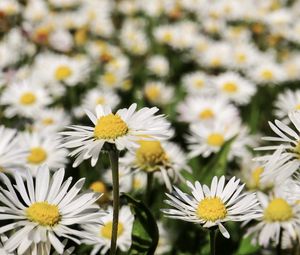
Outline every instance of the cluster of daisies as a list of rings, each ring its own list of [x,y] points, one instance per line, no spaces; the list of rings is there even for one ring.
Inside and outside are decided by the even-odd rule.
[[[181,252],[185,254],[208,254],[205,228],[211,231],[218,230],[229,242],[227,254],[237,253],[249,239],[254,251],[269,254],[282,250],[290,254],[298,252],[300,237],[300,176],[300,90],[297,86],[300,82],[300,0],[153,0],[149,1],[141,0],[0,0],[0,254],[108,254],[114,228],[113,165],[118,167],[119,189],[145,204],[157,222],[158,242],[152,241],[157,255]],[[124,254],[132,252],[139,242],[136,231],[140,226],[138,217],[126,199],[121,199],[117,229],[117,248]],[[112,150],[117,154],[116,162],[110,162],[107,157]],[[173,219],[188,221],[184,223]]]

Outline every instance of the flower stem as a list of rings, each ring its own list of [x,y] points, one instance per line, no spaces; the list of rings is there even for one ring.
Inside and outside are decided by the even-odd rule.
[[[148,172],[147,175],[147,183],[145,197],[145,201],[148,206],[150,204],[151,196],[151,191],[153,179],[153,172]]]
[[[210,238],[210,253],[211,255],[215,255],[216,253],[216,230],[215,228],[211,228],[210,230],[209,228]]]
[[[109,151],[109,155],[110,163],[112,170],[113,190],[113,217],[111,245],[110,250],[110,255],[115,255],[116,253],[116,249],[118,228],[119,208],[119,171],[118,166],[119,156],[118,152],[115,148],[110,150]]]
[[[279,240],[276,248],[276,253],[277,255],[281,255],[282,254],[281,251],[282,235],[282,228],[280,228],[279,236]]]

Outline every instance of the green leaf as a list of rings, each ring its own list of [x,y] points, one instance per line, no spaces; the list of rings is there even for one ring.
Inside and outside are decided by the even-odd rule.
[[[133,212],[135,216],[135,220],[133,225],[132,236],[132,244],[130,250],[128,251],[128,255],[149,255],[154,254],[155,250],[157,246],[159,237],[158,228],[155,220],[152,214],[148,208],[140,201],[136,200],[127,194],[122,194],[122,198],[126,199]]]
[[[202,168],[197,177],[202,183],[209,184],[214,176],[220,176],[225,174],[226,172],[226,168],[228,161],[228,155],[230,151],[231,146],[236,137],[233,137],[225,143],[224,144],[217,154],[215,154],[205,167]]]
[[[245,238],[243,238],[237,251],[235,254],[236,255],[248,255],[256,253],[260,248],[259,246],[253,246],[251,243],[251,238],[249,237]]]

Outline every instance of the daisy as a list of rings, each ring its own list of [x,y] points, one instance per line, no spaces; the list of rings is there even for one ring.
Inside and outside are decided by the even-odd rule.
[[[63,182],[64,174],[64,169],[59,170],[50,178],[48,166],[44,166],[39,169],[35,182],[29,172],[26,173],[25,182],[17,172],[14,175],[15,185],[9,180],[7,176],[1,173],[1,177],[3,184],[3,188],[0,192],[1,200],[3,204],[1,208],[1,220],[14,220],[14,222],[1,227],[0,234],[6,233],[14,229],[14,232],[5,243],[4,248],[9,252],[13,252],[17,250],[18,254],[23,254],[29,249],[34,249],[34,246],[44,243],[50,243],[59,254],[63,254],[64,245],[57,237],[64,237],[73,241],[79,244],[83,233],[77,230],[77,225],[80,224],[84,225],[89,223],[100,225],[103,213],[94,203],[100,196],[95,193],[89,192],[78,194],[84,183],[84,179],[80,179],[70,190],[69,188],[73,177],[69,177],[67,181]],[[88,233],[85,238],[89,237]]]
[[[52,100],[47,93],[47,92],[43,87],[32,84],[29,80],[25,80],[24,82],[20,83],[14,83],[5,89],[1,97],[0,104],[6,106],[4,113],[6,117],[10,118],[16,115],[19,115],[25,117],[31,117],[31,118],[35,115],[37,111],[50,104]]]
[[[19,141],[19,137],[15,135],[17,135],[17,131],[13,129],[5,128],[4,126],[0,126],[0,167],[1,171],[10,172],[11,172],[16,169],[21,168],[24,166],[26,160],[26,156],[28,152],[28,151],[21,147]]]
[[[106,254],[110,247],[112,227],[112,219],[113,209],[110,205],[107,209],[108,214],[101,218],[103,225],[99,227],[99,225],[89,224],[82,226],[85,232],[81,232],[84,237],[86,233],[89,236],[93,236],[93,239],[89,238],[90,239],[84,239],[83,242],[90,245],[93,245],[94,247],[90,255],[95,255],[100,251],[101,254]],[[117,247],[123,252],[127,252],[131,245],[131,234],[133,225],[134,217],[130,210],[129,206],[121,206],[119,216],[118,230],[117,234],[118,236],[117,243]]]
[[[300,129],[300,111],[293,111],[288,116],[290,121],[296,129],[296,131],[289,127],[285,124],[279,120],[275,120],[274,124],[271,122],[268,123],[277,136],[272,136],[264,137],[261,139],[273,142],[281,142],[278,144],[268,146],[264,146],[256,148],[256,150],[267,151],[274,151],[280,148],[284,149],[283,150],[282,155],[286,157],[285,159],[286,161],[290,160],[290,167],[295,170],[299,169],[300,163],[299,157],[300,153],[300,135],[299,137]],[[265,156],[257,157],[257,160],[264,160],[270,158],[270,154]]]
[[[152,55],[147,61],[147,67],[150,72],[158,76],[159,77],[164,77],[168,75],[169,71],[169,63],[167,59],[164,56],[160,55]]]
[[[45,134],[39,133],[33,132],[35,133],[23,132],[25,133],[20,133],[19,137],[21,146],[26,149],[28,153],[26,157],[26,166],[31,172],[33,176],[36,176],[38,171],[39,167],[45,164],[51,169],[57,169],[65,167],[67,160],[67,156],[68,152],[65,148],[61,148],[60,137],[55,134]]]
[[[208,124],[218,119],[220,120],[224,119],[225,120],[235,119],[238,115],[238,111],[235,106],[231,104],[223,98],[218,97],[214,96],[198,96],[192,95],[187,97],[184,101],[178,104],[179,120],[190,123],[195,123],[199,122]]]
[[[209,157],[213,153],[217,153],[221,148],[225,142],[232,138],[240,132],[240,125],[238,119],[227,122],[223,121],[216,121],[212,123],[212,125],[207,126],[202,123],[194,124],[190,124],[190,130],[191,134],[187,137],[188,147],[190,151],[189,157],[194,157],[200,155],[204,157]]]
[[[91,158],[91,165],[95,166],[102,148],[105,143],[114,144],[118,150],[131,149],[138,147],[137,141],[144,137],[145,139],[166,138],[169,136],[169,128],[170,124],[166,121],[162,115],[154,115],[159,109],[155,107],[151,108],[143,108],[137,111],[136,110],[137,104],[132,104],[128,109],[124,108],[119,110],[114,114],[109,107],[98,105],[96,108],[96,115],[87,110],[86,113],[95,126],[71,126],[68,128],[72,131],[61,132],[65,137],[64,142],[64,146],[71,149],[76,148],[68,155],[77,157],[73,164],[73,168],[77,166],[85,159]]]
[[[244,221],[256,218],[260,216],[260,211],[257,209],[258,203],[255,193],[240,193],[245,185],[239,185],[240,181],[233,176],[225,186],[225,176],[221,176],[218,180],[218,176],[213,178],[210,189],[207,185],[201,185],[197,180],[194,185],[187,180],[187,186],[191,189],[192,195],[186,194],[174,186],[174,194],[166,194],[169,199],[164,201],[174,208],[170,209],[164,209],[163,211],[167,217],[191,222],[199,224],[206,228],[217,226],[224,237],[228,238],[231,236],[222,223],[229,221]]]
[[[171,180],[175,181],[182,178],[180,171],[184,169],[185,170],[190,171],[189,167],[188,167],[186,162],[186,158],[182,150],[175,144],[170,142],[154,140],[149,141],[143,140],[145,141],[139,141],[140,146],[133,152],[128,152],[124,157],[120,159],[120,164],[123,166],[132,170],[142,171],[146,173],[153,173],[160,172],[159,178],[165,182],[166,187],[170,190],[172,190]]]
[[[282,93],[279,94],[277,99],[275,102],[275,108],[276,106],[275,113],[274,111],[276,117],[282,120],[286,121],[290,121],[288,117],[288,114],[296,110],[300,110],[300,90],[291,91],[293,90],[291,90],[287,90]]]
[[[260,208],[263,212],[263,216],[257,219],[257,224],[247,230],[246,236],[253,235],[253,242],[266,247],[272,242],[276,245],[279,243],[280,232],[282,231],[289,236],[289,239],[296,240],[299,227],[299,222],[300,209],[299,204],[289,202],[288,198],[282,193],[278,192],[268,197],[268,196],[262,193],[258,193],[257,195],[259,202]]]
[[[217,91],[221,96],[238,104],[239,105],[244,105],[248,103],[256,91],[256,86],[246,79],[242,77],[237,73],[231,72],[226,72],[216,77],[213,81],[215,83]]]
[[[205,73],[197,71],[197,72],[190,73],[183,76],[182,83],[183,85],[186,89],[189,94],[194,95],[201,95],[204,93],[208,93],[213,91],[214,89],[214,85],[211,81],[211,78]]]
[[[144,88],[143,91],[145,97],[151,104],[158,105],[164,105],[170,103],[174,96],[174,88],[169,86],[166,86],[163,82],[157,81],[150,81],[146,83]]]

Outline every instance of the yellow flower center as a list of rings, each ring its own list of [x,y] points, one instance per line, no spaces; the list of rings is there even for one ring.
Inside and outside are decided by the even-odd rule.
[[[123,121],[119,115],[111,114],[109,114],[98,119],[97,123],[94,129],[94,136],[98,139],[115,139],[122,136],[126,135],[128,131],[128,127],[126,123]]]
[[[237,62],[242,63],[244,63],[247,59],[246,55],[244,53],[240,53],[236,55]]]
[[[222,87],[225,92],[232,93],[236,92],[238,89],[238,85],[237,87],[236,83],[232,82],[227,82],[222,86],[224,87]]]
[[[173,37],[171,33],[169,32],[165,32],[165,34],[163,36],[163,42],[168,43],[170,43],[172,41]]]
[[[116,78],[115,74],[108,72],[110,73],[106,73],[103,75],[103,79],[106,84],[110,86],[112,86],[117,82],[117,78]]]
[[[258,188],[260,183],[260,177],[264,170],[264,168],[262,167],[257,167],[257,168],[253,170],[251,175],[252,179],[254,188]]]
[[[207,108],[200,112],[199,117],[199,118],[203,120],[210,119],[214,117],[214,113],[211,109]]]
[[[261,73],[262,78],[266,80],[272,80],[274,76],[273,72],[271,70],[265,69],[267,70],[263,70]]]
[[[155,86],[150,86],[146,88],[145,93],[146,98],[150,101],[154,101],[158,99],[160,95],[160,91],[159,87]]]
[[[133,180],[133,188],[136,189],[140,189],[142,186],[142,182],[139,180],[141,179],[135,178]]]
[[[194,82],[194,87],[198,88],[202,88],[204,85],[204,81],[199,79]]]
[[[211,61],[211,65],[214,67],[218,67],[222,65],[221,64],[222,62],[220,58],[216,57],[217,58],[213,58]]]
[[[31,92],[26,92],[22,94],[19,101],[22,105],[31,105],[35,103],[36,102],[36,98],[35,94],[34,94]]]
[[[140,146],[136,152],[136,161],[139,166],[143,169],[147,171],[154,171],[158,170],[159,165],[162,165],[167,163],[168,159],[165,151],[162,147],[160,142],[158,141],[141,141],[139,142]]]
[[[61,216],[58,208],[56,205],[52,205],[47,202],[36,202],[28,207],[26,210],[27,218],[31,221],[38,223],[39,225],[46,226],[51,226],[51,227],[59,223]]]
[[[56,80],[61,81],[65,80],[66,79],[72,75],[72,71],[69,66],[64,65],[62,65],[58,67],[55,72],[55,76]]]
[[[300,110],[300,104],[298,104],[295,106],[295,110]]]
[[[200,219],[203,219],[207,221],[211,221],[214,222],[225,218],[227,214],[227,211],[225,206],[221,199],[218,197],[208,197],[204,199],[198,204],[197,210],[197,214]]]
[[[109,222],[107,223],[101,228],[100,235],[101,236],[108,239],[111,239],[112,235],[112,222]],[[118,227],[117,234],[118,238],[124,231],[124,228],[122,223],[118,223]]]
[[[48,125],[52,125],[54,122],[55,121],[51,118],[45,118],[42,120],[42,124],[48,126]]]
[[[96,181],[92,183],[89,188],[93,191],[96,192],[100,193],[104,193],[107,192],[106,186],[103,182],[99,181]]]
[[[31,148],[30,153],[27,158],[27,161],[32,164],[40,164],[45,161],[47,157],[47,153],[46,152],[43,148],[39,147],[33,147],[35,148]]]
[[[225,140],[223,135],[219,133],[213,133],[209,135],[207,139],[207,143],[212,146],[216,146],[219,147],[223,145]]]
[[[280,198],[274,198],[269,204],[267,208],[264,211],[264,217],[266,221],[274,222],[275,221],[286,221],[292,218],[293,217],[293,213],[292,208],[284,199]]]
[[[96,102],[97,106],[98,104],[101,105],[105,104],[106,101],[104,97],[102,96],[101,96],[97,98]]]

